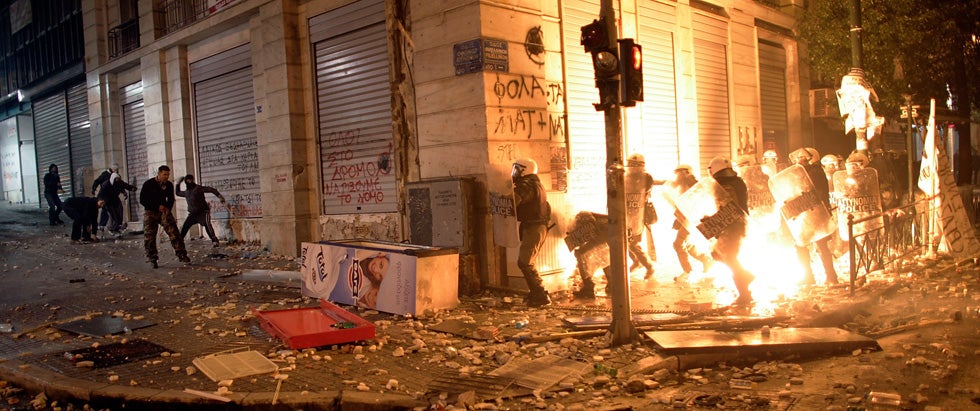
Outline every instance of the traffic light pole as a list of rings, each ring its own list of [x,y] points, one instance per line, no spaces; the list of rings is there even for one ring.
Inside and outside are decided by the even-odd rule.
[[[640,338],[632,322],[628,274],[626,270],[626,211],[622,131],[622,110],[619,103],[620,81],[616,76],[597,78],[600,100],[596,108],[604,110],[606,150],[607,206],[609,221],[608,241],[610,257],[610,267],[607,273],[608,293],[612,303],[611,344],[617,346],[636,342]],[[616,18],[611,0],[602,0],[600,7],[600,21],[605,22],[610,50],[617,50],[617,37]]]

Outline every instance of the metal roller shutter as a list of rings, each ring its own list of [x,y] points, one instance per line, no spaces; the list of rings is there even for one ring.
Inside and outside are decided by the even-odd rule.
[[[766,143],[771,142],[776,145],[778,154],[782,156],[788,153],[787,141],[788,135],[788,123],[786,81],[786,52],[781,46],[759,41],[759,66],[761,109],[761,119],[763,131],[763,138]]]
[[[562,2],[562,33],[564,40],[565,83],[567,100],[567,119],[570,157],[569,161],[568,186],[569,194],[577,199],[588,199],[588,203],[581,208],[600,212],[606,209],[605,179],[606,147],[604,117],[602,112],[597,112],[592,104],[599,101],[598,90],[595,85],[595,77],[590,54],[581,49],[581,27],[598,18],[600,7],[598,0],[574,0]]]
[[[88,110],[87,91],[84,82],[69,88],[67,92],[67,114],[72,167],[73,184],[72,189],[73,195],[78,196],[86,194],[85,174],[92,170],[93,162],[91,139],[89,128],[90,123]]]
[[[212,197],[208,199],[215,219],[238,218],[256,218],[263,217],[259,179],[258,146],[255,118],[250,46],[244,45],[191,64],[191,76],[193,80],[195,117],[199,168],[198,183],[216,188],[228,200],[227,204],[222,204]]]
[[[387,35],[384,23],[383,3],[376,1],[361,1],[311,19],[311,33],[316,32],[321,36],[334,35],[314,44],[316,64],[317,102],[323,205],[323,214],[345,214],[395,212],[398,208],[395,156],[391,154],[393,138]],[[368,12],[376,23],[351,25],[350,15]],[[341,27],[350,31],[339,33],[319,27]]]
[[[145,128],[144,105],[142,99],[122,106],[122,118],[125,144],[126,172],[124,180],[140,188],[143,183],[152,176],[147,163],[147,149]],[[130,221],[141,221],[142,207],[138,202],[138,191],[135,195],[130,195],[128,201]]]
[[[56,94],[33,102],[35,144],[37,159],[39,192],[44,193],[43,177],[48,171],[49,164],[57,164],[59,170],[62,186],[66,192],[59,196],[66,198],[71,195],[72,187],[72,168],[70,158],[70,151],[65,92],[60,92]]]
[[[698,118],[698,128],[700,152],[700,169],[704,170],[714,156],[731,156],[732,152],[727,63],[727,22],[719,18],[695,12],[692,17],[692,26],[694,38],[694,61]]]
[[[680,143],[678,133],[675,73],[674,60],[674,35],[669,29],[675,26],[676,8],[673,4],[645,1],[638,4],[639,20],[639,36],[638,40],[643,47],[644,57],[644,102],[638,105],[642,115],[644,135],[639,137],[645,139],[643,146],[648,170],[656,175],[670,175],[680,160]]]

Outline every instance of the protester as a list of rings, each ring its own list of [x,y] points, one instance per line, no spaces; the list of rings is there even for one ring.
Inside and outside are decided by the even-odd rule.
[[[675,281],[679,281],[682,277],[691,273],[692,267],[688,257],[693,257],[702,263],[702,271],[706,272],[710,269],[712,262],[711,257],[699,251],[691,244],[687,240],[690,234],[683,224],[683,215],[675,208],[675,220],[671,227],[677,231],[673,244],[673,248],[677,256],[683,272],[682,276],[675,277]],[[674,180],[670,182],[670,187],[675,190],[677,195],[681,195],[697,183],[697,179],[693,174],[691,166],[687,165],[680,165],[674,170],[675,176]]]
[[[627,199],[627,207],[636,214],[637,221],[628,221],[628,237],[627,252],[633,263],[629,268],[630,273],[641,265],[646,269],[644,279],[653,278],[654,270],[651,259],[640,244],[646,231],[650,229],[647,221],[655,221],[655,208],[648,212],[645,204],[650,204],[650,192],[655,182],[653,178],[645,169],[645,159],[641,154],[635,153],[628,157],[624,180],[625,179]],[[656,257],[651,235],[649,248],[653,250],[653,261]],[[654,213],[651,217],[648,213]]]
[[[44,192],[44,196],[49,208],[48,212],[49,220],[49,224],[53,226],[65,224],[60,218],[60,214],[63,209],[63,205],[58,193],[63,191],[57,164],[50,164],[47,173],[43,176]]]
[[[100,228],[108,231],[118,238],[121,234],[120,231],[123,226],[123,205],[120,198],[120,194],[127,196],[126,191],[135,192],[137,188],[122,179],[118,172],[118,165],[114,165],[109,168],[110,175],[99,186],[98,194],[97,198],[105,202],[102,212],[102,218],[99,223]]]
[[[82,196],[84,197],[71,197],[64,202],[64,212],[73,220],[71,236],[70,237],[73,243],[86,242],[98,242],[97,231],[97,222],[99,211],[104,205],[104,201],[95,198]]]
[[[144,208],[144,247],[147,259],[154,269],[158,267],[158,256],[156,244],[156,239],[159,226],[162,225],[170,240],[179,261],[186,263],[190,262],[183,240],[180,235],[172,210],[175,200],[174,185],[169,181],[171,170],[167,165],[161,165],[156,176],[147,180],[142,186],[140,193],[140,203]]]
[[[530,291],[526,301],[528,306],[533,307],[545,306],[551,303],[549,293],[544,289],[541,278],[533,263],[544,242],[551,213],[551,207],[547,200],[544,188],[537,175],[538,167],[535,161],[528,158],[515,160],[512,166],[512,180],[514,184],[516,215],[519,222],[519,230],[520,244],[517,264],[522,272]]]
[[[211,187],[200,185],[195,183],[195,178],[191,173],[179,179],[176,185],[176,195],[185,198],[188,206],[188,215],[185,219],[180,231],[180,237],[183,239],[188,231],[193,225],[197,224],[201,225],[212,242],[214,248],[219,246],[219,241],[212,226],[211,221],[210,207],[205,198],[205,193],[210,193],[218,197],[222,203],[225,203],[225,198],[221,195],[219,191]],[[181,190],[181,183],[186,182],[186,190]]]
[[[93,181],[92,188],[92,195],[97,196],[100,187],[108,181],[112,174],[114,165],[112,165],[101,172],[99,176]],[[104,231],[109,219],[109,215],[108,210],[104,208],[100,214],[98,231],[103,232]]]
[[[823,167],[817,161],[819,154],[814,148],[804,147],[790,153],[789,158],[791,163],[802,166],[806,172],[813,185],[813,191],[821,206],[827,208],[829,216],[830,204],[829,187]],[[821,261],[825,272],[825,285],[838,284],[838,277],[833,261],[833,257],[830,247],[831,233],[826,236],[812,242]],[[815,284],[815,279],[812,268],[809,245],[794,243],[798,258],[804,270],[803,284]]]
[[[717,241],[713,244],[712,255],[715,260],[724,264],[730,268],[738,294],[735,304],[740,305],[746,305],[752,302],[752,295],[748,288],[755,276],[742,266],[738,259],[741,243],[746,233],[746,220],[741,218],[730,224],[717,236]],[[747,214],[747,189],[745,183],[732,168],[731,161],[724,157],[719,156],[711,160],[708,171],[712,176],[731,196],[737,207],[743,212]]]

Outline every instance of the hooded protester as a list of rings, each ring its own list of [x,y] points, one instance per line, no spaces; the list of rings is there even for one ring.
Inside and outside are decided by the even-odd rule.
[[[49,223],[51,226],[64,224],[64,221],[60,219],[60,214],[63,209],[63,204],[58,194],[63,191],[57,164],[50,164],[47,172],[43,177],[43,182],[44,188],[43,193],[49,207],[48,215],[49,217]]]
[[[126,191],[134,192],[136,187],[124,181],[118,173],[118,165],[113,165],[107,170],[110,175],[99,184],[97,198],[105,202],[99,223],[100,229],[106,229],[118,238],[121,234],[120,231],[123,226],[123,205],[119,194],[126,195]]]
[[[219,191],[211,187],[196,184],[194,175],[188,174],[178,180],[176,186],[176,195],[185,198],[188,206],[188,215],[185,220],[180,231],[180,236],[183,240],[191,227],[196,224],[200,224],[203,228],[215,247],[219,247],[219,242],[211,222],[210,207],[205,198],[205,193],[210,193],[218,197],[222,203],[225,203],[225,198],[221,195]],[[186,183],[186,190],[181,190],[181,183]]]
[[[99,242],[98,238],[94,235],[97,233],[97,220],[99,211],[104,205],[104,201],[91,197],[71,197],[64,202],[64,208],[65,212],[73,221],[71,237],[72,243],[87,242]]]

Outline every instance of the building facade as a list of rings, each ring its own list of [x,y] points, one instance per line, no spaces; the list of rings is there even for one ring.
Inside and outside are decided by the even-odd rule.
[[[592,106],[598,99],[591,60],[580,44],[581,27],[599,16],[599,0],[422,1],[418,0],[86,0],[82,2],[85,48],[85,83],[93,172],[112,163],[120,164],[128,181],[139,183],[155,174],[157,166],[168,163],[176,175],[196,174],[200,183],[218,188],[229,201],[211,204],[221,237],[261,243],[277,254],[296,255],[302,242],[356,238],[460,247],[463,274],[491,286],[522,287],[507,207],[511,161],[526,156],[537,161],[558,221],[538,264],[543,271],[560,271],[570,265],[562,240],[562,222],[581,210],[605,211],[605,134],[602,114]],[[643,47],[645,101],[623,111],[624,148],[646,155],[649,172],[663,179],[681,162],[703,171],[714,155],[760,154],[768,147],[784,153],[808,140],[807,76],[799,63],[800,48],[792,34],[796,2],[733,0],[614,0],[621,38],[633,38]],[[138,222],[139,206],[131,202],[130,217]]]

